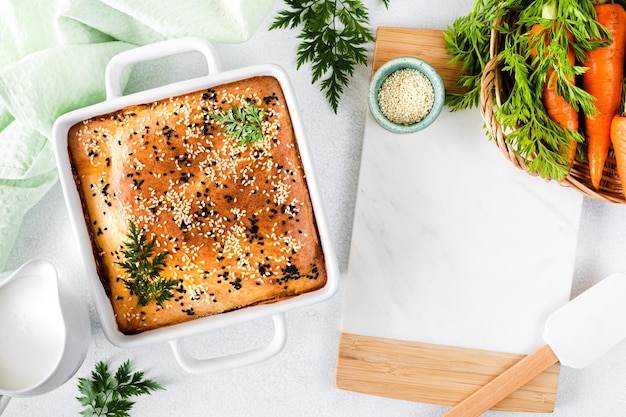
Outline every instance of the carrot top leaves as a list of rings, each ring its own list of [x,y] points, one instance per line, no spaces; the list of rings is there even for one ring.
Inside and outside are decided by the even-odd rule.
[[[155,240],[148,240],[146,236],[141,229],[137,227],[133,221],[129,220],[130,231],[127,236],[128,240],[124,243],[124,247],[121,252],[124,256],[124,260],[116,263],[120,265],[128,276],[122,279],[127,288],[138,297],[138,303],[143,306],[148,305],[153,299],[162,308],[165,301],[172,297],[174,288],[178,284],[177,280],[164,278],[160,275],[166,265],[167,250],[156,254]]]
[[[480,79],[489,56],[490,34],[492,29],[501,33],[503,40],[498,56],[501,70],[514,81],[511,92],[495,113],[496,119],[507,133],[507,139],[518,154],[529,162],[529,170],[540,174],[543,178],[562,179],[568,174],[568,162],[559,151],[572,139],[581,144],[585,140],[579,132],[563,128],[549,118],[542,100],[542,90],[552,69],[552,76],[556,78],[557,93],[576,109],[590,115],[597,111],[593,103],[594,98],[582,89],[567,81],[586,71],[585,67],[570,64],[568,57],[569,47],[573,49],[580,62],[589,52],[607,44],[610,39],[609,32],[595,21],[596,14],[591,0],[477,0],[474,9],[469,15],[458,19],[446,32],[445,37],[448,52],[455,56],[454,60],[462,60],[465,74],[457,84],[467,87],[467,94],[446,97],[448,106],[455,110],[476,106],[479,102]],[[495,17],[516,14],[515,23],[504,22],[496,27],[493,23]],[[536,24],[541,24],[542,30],[532,36],[529,29]]]
[[[479,102],[481,85],[481,77],[489,57],[491,30],[494,29],[493,23],[496,18],[514,11],[520,10],[523,6],[519,0],[477,0],[469,15],[458,18],[444,33],[444,38],[448,53],[453,56],[451,64],[462,62],[462,74],[456,84],[463,87],[467,91],[463,94],[455,94],[447,93],[446,103],[452,111],[478,106]]]
[[[82,395],[76,398],[83,408],[79,415],[86,417],[100,416],[107,417],[128,417],[135,402],[130,399],[142,395],[150,395],[155,391],[164,389],[160,384],[150,379],[145,379],[143,371],[131,372],[131,361],[127,359],[112,376],[107,363],[101,361],[96,364],[90,378],[78,377],[78,390]]]
[[[337,113],[339,102],[345,88],[349,86],[351,78],[357,65],[367,65],[367,45],[375,39],[369,27],[369,10],[361,0],[285,0],[287,8],[280,11],[270,26],[270,30],[300,28],[300,43],[297,50],[297,69],[310,62],[311,66],[311,83],[320,82],[320,89],[325,95],[334,112]],[[390,0],[381,0],[385,7],[389,6]]]
[[[216,120],[218,125],[222,126],[228,138],[236,140],[237,142],[236,146],[240,146],[253,145],[263,140],[264,134],[263,124],[266,117],[266,113],[264,109],[260,108],[254,103],[244,102],[241,107],[231,105],[231,109],[225,112],[212,113],[208,112],[208,116]]]

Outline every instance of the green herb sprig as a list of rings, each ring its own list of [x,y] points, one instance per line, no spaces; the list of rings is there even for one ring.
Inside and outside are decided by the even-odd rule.
[[[108,365],[101,361],[96,364],[90,378],[78,378],[78,390],[83,395],[76,398],[83,408],[79,415],[86,417],[100,416],[107,417],[128,417],[134,403],[130,398],[142,395],[149,395],[155,391],[164,389],[160,384],[150,379],[144,379],[144,373],[140,371],[132,373],[130,360],[126,360],[117,370],[115,375],[111,375]]]
[[[173,296],[173,291],[177,284],[176,280],[169,280],[159,276],[166,265],[165,258],[169,252],[165,251],[155,255],[155,243],[153,239],[149,241],[144,233],[137,227],[133,221],[129,220],[130,231],[127,236],[129,240],[124,243],[124,248],[121,252],[125,258],[123,262],[117,262],[125,271],[129,277],[122,279],[127,288],[138,297],[138,303],[143,306],[148,305],[153,299],[162,308],[164,302]]]
[[[561,153],[571,139],[583,144],[584,138],[580,132],[561,127],[548,116],[542,100],[543,88],[548,79],[548,72],[553,69],[558,93],[575,108],[588,115],[597,111],[593,103],[593,98],[578,86],[569,83],[568,79],[583,73],[586,68],[571,64],[567,58],[569,46],[573,48],[579,61],[583,60],[587,53],[606,44],[605,39],[610,39],[608,31],[594,20],[596,16],[591,0],[477,0],[473,9],[468,15],[457,19],[444,35],[448,52],[454,55],[453,62],[462,61],[464,73],[457,84],[466,88],[466,93],[446,96],[446,104],[454,111],[478,105],[481,86],[481,76],[490,57],[489,52],[491,29],[501,34],[502,42],[498,57],[501,70],[513,80],[512,88],[494,114],[497,121],[507,133],[507,140],[515,151],[527,161],[529,171],[538,173],[541,177],[562,180],[569,172],[568,160]],[[494,19],[508,14],[515,16],[515,22],[509,23],[504,19],[502,24],[494,27]],[[531,36],[529,30],[536,24],[540,24],[543,29],[536,37]],[[550,19],[544,16],[546,8],[553,8]],[[531,52],[536,47],[536,58]],[[568,33],[574,38],[568,41]],[[579,148],[578,155],[584,154]]]
[[[359,0],[284,0],[289,9],[279,11],[269,30],[301,27],[301,32],[298,37],[301,41],[298,47],[296,63],[298,70],[305,63],[312,63],[312,84],[322,79],[320,86],[334,112],[337,113],[340,98],[344,90],[348,85],[357,64],[367,65],[367,44],[375,39],[369,28],[369,15],[367,7]],[[382,0],[383,4],[388,8],[390,0]]]
[[[244,102],[242,106],[231,105],[231,108],[225,113],[220,111],[216,113],[207,112],[208,116],[216,120],[217,124],[221,126],[229,138],[237,141],[237,146],[251,146],[263,140],[264,136],[264,132],[263,123],[266,117],[266,113],[264,109],[260,108],[254,103]]]
[[[495,29],[493,23],[495,19],[508,13],[520,11],[526,2],[515,0],[504,0],[500,1],[488,0],[477,0],[468,15],[457,18],[447,29],[444,33],[444,38],[448,53],[453,57],[450,62],[452,64],[461,63],[462,67],[461,77],[457,80],[457,85],[464,88],[465,92],[461,94],[451,93],[446,93],[446,105],[454,111],[478,106],[480,97],[481,77],[489,57],[491,30]]]

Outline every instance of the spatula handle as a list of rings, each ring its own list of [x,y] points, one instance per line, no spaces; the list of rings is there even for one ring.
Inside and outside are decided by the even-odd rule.
[[[526,383],[557,362],[558,359],[548,344],[546,344],[521,360],[474,393],[462,401],[442,417],[475,417],[479,416],[505,398],[511,393],[522,387]]]

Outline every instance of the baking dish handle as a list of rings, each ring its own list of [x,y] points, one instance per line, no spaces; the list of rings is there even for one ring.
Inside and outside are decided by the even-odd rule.
[[[170,341],[176,360],[185,371],[196,374],[222,371],[241,367],[254,364],[270,358],[279,353],[285,347],[287,335],[285,315],[281,313],[272,316],[274,328],[274,334],[272,340],[264,346],[250,350],[220,357],[201,359],[194,358],[182,347],[180,339]]]
[[[105,75],[105,87],[107,100],[123,96],[121,81],[121,77],[124,69],[133,64],[174,55],[189,52],[199,52],[204,55],[209,73],[219,72],[219,65],[216,52],[212,44],[203,38],[193,37],[184,37],[155,43],[142,46],[128,50],[114,56],[109,62],[106,68]]]

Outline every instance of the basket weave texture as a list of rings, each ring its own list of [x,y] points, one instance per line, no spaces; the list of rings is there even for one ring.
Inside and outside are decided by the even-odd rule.
[[[526,171],[533,176],[539,173],[527,171],[528,161],[519,155],[515,153],[514,149],[507,139],[506,133],[501,125],[497,121],[494,114],[496,110],[506,99],[511,90],[510,86],[512,81],[508,75],[502,72],[497,57],[503,42],[502,35],[498,32],[492,29],[490,49],[490,59],[486,65],[482,75],[480,97],[480,111],[494,142],[508,160],[512,162],[514,166]],[[570,187],[591,198],[616,203],[626,203],[618,175],[612,146],[608,155],[599,189],[595,190],[591,183],[588,164],[574,161],[568,176],[563,179],[559,184]],[[507,15],[496,20],[493,25],[500,25],[503,19],[514,20],[514,16]]]

